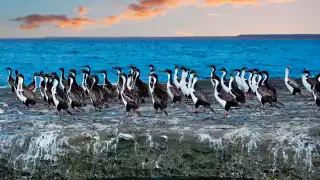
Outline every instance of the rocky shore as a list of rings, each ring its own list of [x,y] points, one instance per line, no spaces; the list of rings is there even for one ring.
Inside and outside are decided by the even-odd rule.
[[[260,105],[256,97],[247,98],[247,106],[233,110],[227,119],[223,115],[224,111],[212,96],[213,90],[210,81],[200,81],[199,85],[211,98],[214,113],[204,113],[196,114],[192,113],[192,104],[169,105],[168,109],[169,117],[162,114],[155,114],[149,100],[139,108],[143,116],[124,116],[123,105],[116,102],[110,103],[110,108],[97,113],[91,106],[87,106],[84,112],[74,112],[74,116],[66,115],[57,116],[55,108],[49,108],[43,105],[39,107],[27,110],[18,100],[12,99],[8,89],[0,89],[0,178],[5,179],[93,179],[131,177],[193,177],[248,178],[257,179],[320,179],[320,112],[312,97],[296,96],[294,100],[285,87],[282,79],[273,79],[269,81],[276,85],[279,96],[279,101],[285,105],[278,108],[268,107],[264,110],[255,110],[256,106]]]

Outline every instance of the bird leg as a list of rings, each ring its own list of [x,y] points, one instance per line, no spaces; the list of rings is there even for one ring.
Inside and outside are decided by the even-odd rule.
[[[224,117],[227,118],[228,116],[228,111],[225,111],[224,113]]]
[[[168,114],[166,110],[163,110],[163,112],[166,113],[164,114],[168,116]]]
[[[137,116],[141,116],[141,113],[139,111],[135,110],[132,110],[137,114],[139,115]]]

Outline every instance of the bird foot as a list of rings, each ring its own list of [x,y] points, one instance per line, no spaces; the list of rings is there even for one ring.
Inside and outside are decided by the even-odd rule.
[[[227,118],[229,114],[227,113],[229,112],[224,112],[224,117]]]

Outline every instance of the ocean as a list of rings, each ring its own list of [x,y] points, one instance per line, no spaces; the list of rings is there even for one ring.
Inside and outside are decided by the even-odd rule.
[[[200,76],[204,77],[208,76],[211,70],[205,66],[213,64],[220,68],[224,67],[229,70],[245,66],[249,68],[256,68],[269,71],[272,77],[283,77],[285,66],[292,66],[291,76],[296,77],[300,77],[300,73],[304,68],[308,68],[314,76],[319,72],[320,66],[319,62],[320,56],[320,40],[209,40],[201,39],[197,40],[181,39],[154,39],[150,38],[148,39],[10,39],[0,40],[0,61],[3,68],[0,71],[0,86],[6,86],[8,73],[5,67],[10,67],[14,69],[18,69],[26,78],[26,83],[31,82],[33,74],[42,70],[45,72],[59,72],[58,69],[62,67],[66,69],[74,68],[81,71],[81,65],[90,65],[93,70],[106,70],[109,74],[109,78],[112,82],[116,82],[116,72],[111,68],[115,66],[125,67],[132,64],[140,68],[141,74],[141,79],[145,81],[148,79],[148,65],[153,64],[158,70],[168,68],[173,69],[174,64],[183,65],[191,69],[195,69]],[[163,76],[160,80],[164,81],[167,79]],[[79,80],[80,82],[81,76],[79,71]],[[126,73],[130,69],[124,69]]]
[[[271,179],[320,179],[320,112],[312,96],[301,84],[301,79],[296,79],[306,96],[298,95],[294,97],[290,94],[283,81],[285,66],[292,66],[291,75],[298,78],[303,68],[308,68],[313,76],[319,73],[320,41],[308,40],[224,40],[150,39],[46,39],[0,40],[0,86],[5,87],[0,89],[0,179],[100,179],[134,177],[138,179],[197,179],[201,177],[212,178]],[[209,64],[214,64],[219,68],[224,67],[228,70],[245,66],[269,71],[271,75],[269,83],[277,87],[278,107],[267,106],[264,110],[256,109],[262,105],[256,96],[247,96],[245,105],[232,109],[228,117],[224,117],[224,109],[213,96],[213,88],[209,79],[199,81],[198,86],[208,97],[214,112],[203,112],[203,107],[199,108],[200,113],[195,114],[193,101],[188,102],[184,97],[181,104],[168,103],[168,117],[163,113],[156,113],[149,97],[146,102],[140,105],[139,110],[142,116],[126,115],[123,103],[112,100],[108,101],[109,107],[97,112],[86,96],[86,106],[80,109],[69,108],[73,115],[56,115],[57,107],[50,107],[42,100],[39,90],[36,91],[38,106],[27,109],[20,101],[12,96],[6,82],[8,74],[6,67],[17,69],[26,76],[26,84],[30,83],[33,73],[42,70],[46,72],[58,71],[61,66],[67,69],[73,68],[80,70],[82,65],[90,65],[93,70],[107,70],[111,81],[116,83],[116,73],[112,66],[124,67],[131,64],[139,67],[142,73],[142,81],[147,82],[148,65],[153,64],[157,69],[172,68],[174,64],[182,65],[195,70],[204,78],[210,74]],[[166,81],[166,76],[161,76],[161,81]],[[79,73],[78,81],[82,80]]]

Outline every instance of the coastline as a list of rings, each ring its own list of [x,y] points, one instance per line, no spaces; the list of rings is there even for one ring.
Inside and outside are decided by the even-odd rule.
[[[8,89],[0,89],[0,96],[1,100],[0,107],[4,111],[0,116],[6,122],[0,122],[1,135],[0,140],[0,175],[9,178],[33,178],[37,179],[55,177],[66,179],[71,179],[135,177],[153,177],[174,176],[178,177],[195,176],[230,178],[243,178],[266,179],[270,178],[289,179],[315,179],[320,177],[320,161],[319,157],[320,149],[320,114],[311,96],[306,98],[298,96],[294,99],[289,95],[282,79],[271,79],[270,83],[276,84],[280,100],[285,106],[278,109],[269,107],[265,110],[254,110],[259,103],[256,97],[247,100],[248,107],[233,110],[227,120],[223,116],[223,110],[213,97],[212,103],[215,113],[204,113],[196,114],[192,113],[192,104],[169,105],[168,109],[169,117],[162,114],[155,114],[149,100],[139,108],[143,117],[131,116],[124,116],[123,105],[115,102],[110,103],[110,108],[97,113],[89,104],[83,112],[76,112],[74,116],[63,115],[59,116],[55,115],[55,108],[41,107],[37,109],[25,110],[20,102],[16,100],[9,100]],[[209,81],[202,81],[198,84],[212,98],[213,87]]]

